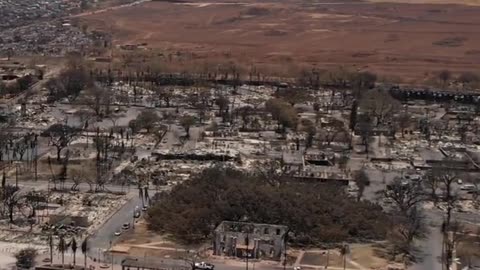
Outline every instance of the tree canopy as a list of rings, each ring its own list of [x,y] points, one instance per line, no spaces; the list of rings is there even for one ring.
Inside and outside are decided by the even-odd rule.
[[[155,111],[151,110],[144,110],[137,116],[135,124],[136,123],[139,129],[144,128],[149,132],[158,123],[161,119]]]
[[[192,125],[194,125],[196,122],[196,120],[194,116],[186,115],[179,119],[179,121],[180,125],[184,128],[186,133],[186,137],[189,138],[190,134],[189,132]]]
[[[366,201],[359,202],[345,194],[343,190],[327,184],[317,184],[286,183],[279,185],[274,185],[264,177],[244,173],[235,169],[219,167],[214,167],[203,171],[190,180],[175,187],[171,193],[162,194],[157,197],[153,206],[149,209],[148,216],[149,227],[156,231],[170,234],[179,240],[188,243],[200,242],[207,239],[218,224],[224,220],[277,224],[283,224],[289,226],[295,236],[290,240],[297,245],[318,245],[325,242],[337,242],[354,239],[383,239],[385,235],[385,227],[386,218],[380,206]]]
[[[357,72],[359,73],[354,73],[350,75],[352,77],[350,78],[352,87],[357,90],[361,90],[370,89],[374,87],[377,80],[377,78],[376,74],[368,72]]]
[[[385,124],[388,120],[392,118],[394,114],[398,111],[401,106],[400,102],[393,98],[388,92],[380,90],[371,90],[365,93],[362,98],[360,104],[361,109],[371,118],[376,118],[377,126]]]
[[[294,104],[302,103],[306,101],[310,98],[309,93],[304,89],[287,88],[283,90],[277,91],[276,96],[286,101],[292,106],[296,105]]]
[[[281,99],[274,98],[267,101],[265,105],[267,111],[271,113],[273,119],[278,121],[279,124],[283,126],[283,128],[291,128],[295,129],[297,125],[298,118],[295,109],[289,104]]]
[[[57,78],[52,78],[47,82],[46,87],[48,90],[50,95],[51,101],[58,100],[62,98],[67,97],[71,100],[75,100],[79,95],[81,91],[89,85],[92,84],[92,80],[89,75],[86,68],[82,58],[77,55],[69,55],[67,63],[67,68],[60,73]]]

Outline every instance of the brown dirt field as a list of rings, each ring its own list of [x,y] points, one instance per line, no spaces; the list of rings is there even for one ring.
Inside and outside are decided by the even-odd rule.
[[[330,0],[321,0],[314,3],[295,0],[255,3],[247,1],[242,3],[208,2],[182,3],[150,2],[135,6],[82,17],[91,27],[114,31],[114,44],[134,44],[145,43],[156,52],[190,52],[193,59],[213,62],[218,59],[235,61],[247,66],[269,64],[286,69],[307,65],[316,65],[322,68],[332,68],[340,65],[356,69],[371,70],[384,75],[420,80],[442,69],[449,69],[455,72],[480,70],[480,7],[460,5],[382,3]],[[436,2],[445,2],[448,0],[429,0]],[[464,0],[474,4],[478,0]]]

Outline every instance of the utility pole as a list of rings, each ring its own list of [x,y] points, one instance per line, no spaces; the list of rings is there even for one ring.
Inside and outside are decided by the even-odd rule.
[[[446,249],[445,234],[446,228],[446,224],[445,220],[444,220],[441,226],[442,240],[442,245],[441,260],[442,270],[446,269],[445,268],[445,263],[446,259],[445,257]]]
[[[325,269],[327,269],[329,264],[329,250],[327,250],[327,257]]]
[[[36,137],[35,136],[34,151],[34,168],[35,178],[35,182],[39,181],[38,180],[38,154]]]
[[[15,185],[17,189],[18,187],[18,164],[16,161],[15,166]]]
[[[112,245],[112,241],[110,241],[110,248],[111,262],[111,270],[113,270],[113,258]]]
[[[134,208],[133,213],[132,227],[134,230],[135,226],[135,210]]]
[[[49,216],[49,210],[48,212],[49,207],[49,203],[50,189],[50,180],[48,180],[47,185],[47,192],[46,205],[47,203],[46,208],[46,213],[48,219]]]
[[[86,135],[86,148],[88,148],[88,138],[89,140],[88,135],[88,127],[89,125],[88,118],[85,122],[84,127],[84,131]]]
[[[245,238],[246,248],[246,270],[248,270],[248,262],[249,252],[248,254],[249,246],[249,234],[247,231],[246,240]]]
[[[286,270],[287,258],[287,248],[288,234],[290,230],[291,229],[287,229],[286,233],[285,231],[284,240],[284,254],[283,269]]]

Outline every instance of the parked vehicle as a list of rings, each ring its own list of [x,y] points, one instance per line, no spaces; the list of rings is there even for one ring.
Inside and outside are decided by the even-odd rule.
[[[201,262],[199,263],[195,263],[195,269],[206,270],[212,270],[214,269],[214,265],[209,263]]]
[[[461,186],[460,189],[463,190],[467,191],[471,191],[476,189],[476,186],[472,184],[465,184]]]
[[[122,229],[124,230],[128,230],[130,228],[130,224],[129,223],[125,223],[122,225]]]

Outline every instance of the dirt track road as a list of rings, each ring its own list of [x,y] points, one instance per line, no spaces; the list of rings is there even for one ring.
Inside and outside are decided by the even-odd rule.
[[[140,0],[128,4],[118,5],[120,6],[115,6],[97,10],[91,11],[86,12],[77,14],[70,16],[70,18],[76,18],[91,15],[96,14],[113,11],[116,10],[128,7],[130,7],[147,2],[152,1],[150,0]]]

